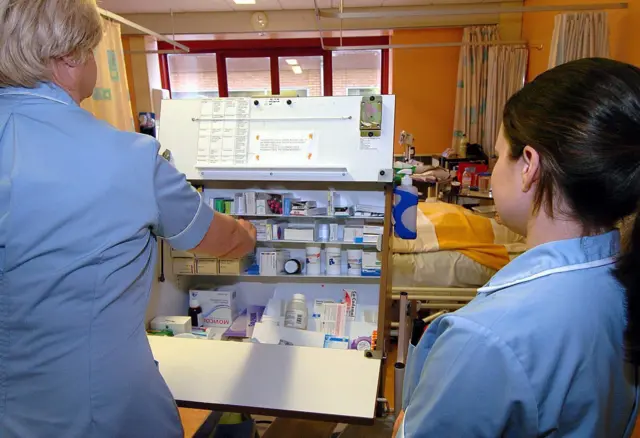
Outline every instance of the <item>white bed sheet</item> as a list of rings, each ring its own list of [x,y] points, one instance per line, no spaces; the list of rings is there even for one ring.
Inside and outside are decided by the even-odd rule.
[[[435,252],[406,254],[393,254],[393,270],[392,283],[394,287],[463,287],[472,288],[480,287],[487,283],[496,271],[486,267],[455,251],[439,251]]]

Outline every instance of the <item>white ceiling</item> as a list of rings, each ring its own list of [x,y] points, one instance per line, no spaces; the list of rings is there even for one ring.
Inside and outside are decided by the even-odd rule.
[[[119,14],[144,13],[191,12],[208,11],[225,12],[244,11],[296,10],[314,9],[314,0],[256,0],[256,5],[236,5],[233,0],[98,0],[99,5],[105,9]],[[446,3],[450,3],[452,1],[434,0],[343,0],[344,8],[374,7],[423,6]],[[337,8],[341,0],[316,0],[320,9]],[[482,1],[468,0],[463,3],[473,3]]]

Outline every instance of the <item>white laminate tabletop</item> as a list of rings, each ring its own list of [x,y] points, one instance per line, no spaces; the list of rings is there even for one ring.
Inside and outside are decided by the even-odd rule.
[[[352,350],[340,350],[222,341],[217,341],[148,336],[154,357],[159,363],[159,369],[175,399],[180,406],[291,417],[366,424],[374,420],[381,360],[365,357],[364,352]]]

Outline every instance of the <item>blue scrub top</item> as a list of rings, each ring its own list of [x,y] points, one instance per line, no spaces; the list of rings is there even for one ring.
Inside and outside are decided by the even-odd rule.
[[[454,438],[534,438],[539,437],[610,438],[630,436],[635,423],[636,381],[635,370],[623,361],[623,334],[625,327],[625,292],[611,274],[619,249],[619,233],[615,231],[598,236],[548,243],[534,248],[520,256],[496,274],[469,304],[457,312],[442,316],[432,323],[418,345],[411,349],[405,376],[403,402],[405,417],[397,436],[411,438],[449,437]]]
[[[164,237],[176,249],[191,249],[198,245],[212,221],[213,213],[200,196],[168,162],[158,155],[159,144],[151,136],[119,131],[81,108],[61,89],[51,84],[42,84],[34,89],[0,88],[0,438],[62,437],[67,438],[175,438],[184,436],[175,403],[154,362],[145,332],[144,317],[153,281],[157,250],[156,236]]]

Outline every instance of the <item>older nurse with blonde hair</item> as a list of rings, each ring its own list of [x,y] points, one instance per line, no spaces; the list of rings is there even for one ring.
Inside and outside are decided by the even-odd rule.
[[[179,172],[158,154],[159,146],[153,137],[119,131],[80,108],[79,103],[91,95],[98,75],[93,53],[102,36],[101,18],[92,0],[0,0],[0,438],[62,437],[66,438],[183,437],[182,427],[174,401],[154,362],[145,333],[144,316],[152,284],[157,249],[156,238],[163,237],[173,248],[227,257],[239,257],[253,250],[256,231],[250,224],[213,212]]]

